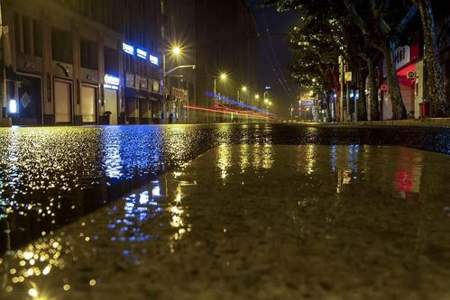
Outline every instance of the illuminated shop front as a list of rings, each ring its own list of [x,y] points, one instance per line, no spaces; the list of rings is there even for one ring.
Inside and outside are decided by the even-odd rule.
[[[103,106],[104,116],[108,118],[107,123],[110,125],[117,125],[119,122],[119,114],[120,108],[119,101],[120,79],[121,78],[111,75],[106,74],[104,78],[104,84],[103,95],[104,93],[103,102]]]
[[[122,47],[125,57],[125,109],[126,123],[131,124],[143,124],[156,123],[160,122],[160,115],[162,98],[162,94],[160,90],[160,79],[154,79],[160,77],[159,58],[147,50],[142,47],[136,47],[128,43],[123,43]]]
[[[424,74],[423,59],[423,53],[420,42],[416,42],[411,45],[407,45],[397,48],[394,54],[394,61],[402,97],[406,110],[408,118],[420,118],[420,105],[423,101],[424,88],[423,87]],[[389,90],[387,83],[384,83],[380,89],[380,94],[382,101],[381,106],[383,119],[387,120],[392,118],[392,105],[388,94]],[[383,73],[387,73],[385,69]]]

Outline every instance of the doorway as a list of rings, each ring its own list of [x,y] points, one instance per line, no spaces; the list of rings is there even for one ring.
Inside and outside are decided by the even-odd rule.
[[[71,84],[63,81],[54,81],[54,90],[55,112],[55,123],[71,123],[72,118],[71,117]]]
[[[97,91],[96,88],[88,86],[82,86],[81,89],[81,111],[82,123],[95,123],[96,120],[95,107],[97,95]]]
[[[104,89],[104,111],[110,113],[110,117],[109,122],[110,125],[117,125],[118,123],[118,98],[117,91],[112,89]]]

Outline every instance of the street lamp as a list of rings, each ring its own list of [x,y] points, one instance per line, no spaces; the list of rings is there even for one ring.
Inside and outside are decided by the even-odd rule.
[[[217,79],[218,79],[223,82],[226,82],[228,79],[228,74],[224,72],[223,72],[218,76],[213,76],[213,91],[215,99],[217,96]]]
[[[226,82],[228,79],[228,75],[226,72],[222,72],[218,75],[212,76],[213,78],[213,100],[215,103],[219,103],[218,90],[217,86],[217,82],[218,78],[221,82]],[[217,117],[216,115],[215,113],[215,117]]]
[[[238,102],[241,102],[240,92],[242,91],[242,92],[246,93],[248,90],[247,86],[243,85],[240,89],[237,90],[237,98]]]
[[[175,56],[178,57],[182,55],[182,48],[179,46],[173,46],[170,52]]]
[[[260,95],[258,93],[254,95],[255,103],[254,101],[255,106],[259,106],[260,99]]]
[[[222,73],[221,73],[219,77],[221,81],[227,81],[228,79],[228,74],[224,72]]]
[[[190,68],[195,71],[196,65],[183,65],[177,66],[169,70],[165,70],[167,69],[167,55],[171,55],[177,58],[181,57],[183,54],[183,48],[177,44],[173,44],[167,51],[163,53],[163,93],[164,101],[166,102],[168,91],[166,87],[166,79],[169,75],[178,70],[182,69]],[[164,105],[163,103],[164,110],[163,108],[163,113],[165,113],[165,107],[166,103],[164,102]]]

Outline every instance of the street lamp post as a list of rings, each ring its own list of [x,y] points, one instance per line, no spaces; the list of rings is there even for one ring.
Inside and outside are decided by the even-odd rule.
[[[228,79],[228,74],[223,72],[218,76],[213,76],[213,98],[216,103],[217,103],[221,100],[218,97],[218,88],[217,83],[218,79],[223,82],[227,81]]]
[[[258,107],[259,105],[260,100],[260,96],[259,94],[255,94],[254,98],[255,102],[254,101],[254,106]]]
[[[245,93],[249,90],[248,89],[247,86],[243,86],[237,90],[237,101],[240,102],[241,102],[241,93],[240,93],[241,91]]]
[[[164,100],[163,109],[163,116],[166,112],[165,111],[167,96],[169,93],[166,86],[166,80],[169,75],[178,70],[183,69],[191,68],[191,69],[195,70],[196,66],[197,65],[183,65],[177,66],[169,70],[167,70],[167,55],[170,54],[176,57],[178,57],[182,55],[182,48],[178,46],[173,46],[169,51],[168,53],[163,53],[163,102]]]
[[[213,77],[213,92],[214,96],[213,101],[213,106],[218,103],[217,86],[217,77]],[[218,122],[217,121],[217,113],[214,113],[214,121]]]
[[[213,88],[214,98],[217,99],[217,79],[218,79],[223,82],[227,81],[228,77],[227,73],[222,73],[218,76],[213,76]]]

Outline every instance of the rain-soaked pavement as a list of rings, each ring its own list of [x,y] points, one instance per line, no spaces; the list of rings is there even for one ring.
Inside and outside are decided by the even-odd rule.
[[[450,166],[448,130],[432,129],[327,129],[260,124],[256,125],[96,127],[88,128],[17,128],[0,130],[0,220],[1,226],[0,299],[345,299],[450,299],[450,186],[448,182]],[[410,148],[404,146],[436,151],[444,154]]]

